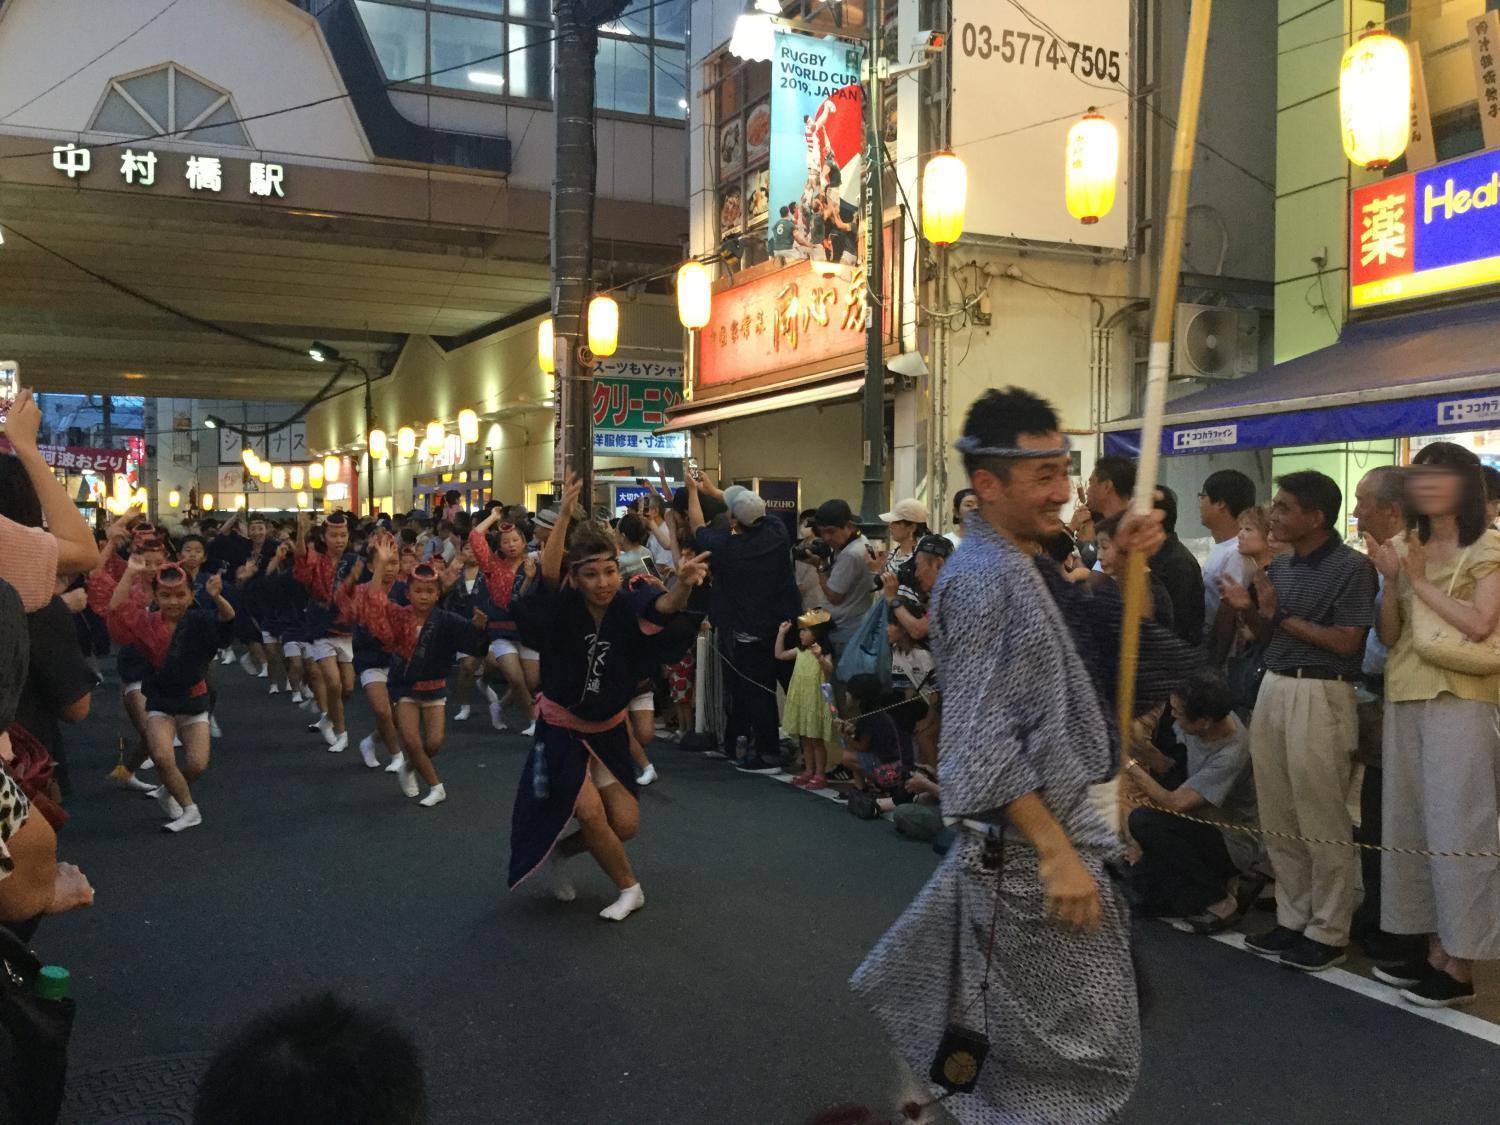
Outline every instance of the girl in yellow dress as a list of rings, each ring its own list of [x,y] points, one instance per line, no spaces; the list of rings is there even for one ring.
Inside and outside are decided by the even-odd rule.
[[[828,759],[827,743],[833,736],[832,714],[826,687],[833,675],[830,638],[831,617],[827,609],[817,608],[798,617],[798,646],[788,649],[784,643],[793,623],[784,621],[778,632],[775,654],[779,660],[796,661],[787,694],[782,727],[791,736],[800,740],[803,753],[803,772],[793,779],[793,784],[812,791],[827,788],[825,776]]]

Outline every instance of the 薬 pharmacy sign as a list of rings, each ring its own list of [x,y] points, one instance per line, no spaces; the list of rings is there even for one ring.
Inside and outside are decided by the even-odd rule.
[[[1366,185],[1351,192],[1350,307],[1356,311],[1500,284],[1500,150],[1491,150]]]

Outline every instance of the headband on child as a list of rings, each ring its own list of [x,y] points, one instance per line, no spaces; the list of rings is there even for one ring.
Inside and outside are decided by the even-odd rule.
[[[159,586],[177,586],[185,584],[187,580],[186,572],[177,564],[169,563],[159,568],[156,575],[156,581]]]

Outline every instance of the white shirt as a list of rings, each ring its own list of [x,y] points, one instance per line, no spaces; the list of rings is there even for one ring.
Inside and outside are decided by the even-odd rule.
[[[1238,550],[1238,536],[1214,544],[1202,569],[1205,605],[1205,636],[1211,636],[1221,600],[1217,579],[1222,575],[1228,575],[1242,585],[1247,585],[1249,568],[1245,558]]]

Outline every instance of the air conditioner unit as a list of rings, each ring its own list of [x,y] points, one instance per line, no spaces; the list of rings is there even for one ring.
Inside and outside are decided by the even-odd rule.
[[[1255,371],[1259,366],[1260,315],[1259,311],[1213,306],[1180,304],[1176,311],[1171,377],[1177,379],[1227,379]]]

